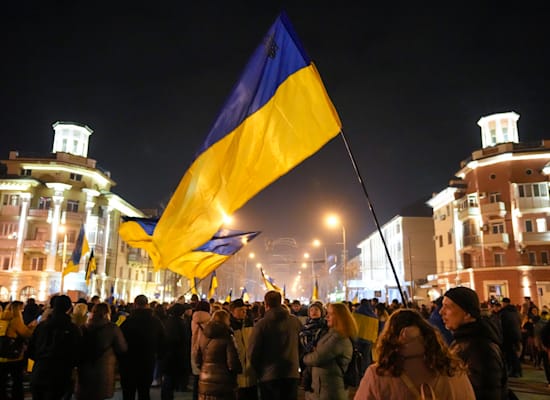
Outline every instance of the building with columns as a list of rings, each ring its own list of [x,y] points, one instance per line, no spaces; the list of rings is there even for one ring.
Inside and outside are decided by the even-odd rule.
[[[143,250],[130,248],[118,237],[118,229],[122,216],[142,217],[142,212],[111,191],[116,184],[108,171],[103,170],[97,166],[96,160],[88,158],[88,143],[93,131],[88,126],[71,122],[57,122],[53,124],[54,136],[52,153],[43,155],[37,155],[11,151],[8,159],[2,161],[5,171],[0,178],[0,301],[33,297],[43,302],[52,294],[60,291],[62,282],[61,273],[63,266],[72,254],[80,228],[84,226],[88,242],[96,257],[97,271],[92,277],[90,285],[85,284],[85,270],[89,255],[85,253],[81,259],[79,272],[67,274],[63,281],[63,289],[74,299],[83,296],[98,294],[102,299],[111,295],[127,301],[142,292],[158,299],[175,296],[175,285],[166,285],[167,281],[176,283],[176,277],[169,272],[154,272],[147,254]]]
[[[550,303],[550,233],[548,226],[550,215],[549,177],[550,171],[550,140],[541,140],[534,142],[520,142],[517,126],[519,115],[513,112],[506,112],[483,117],[477,122],[481,129],[482,148],[473,152],[471,157],[461,163],[459,170],[446,188],[435,194],[427,203],[433,210],[437,272],[429,277],[432,297],[436,297],[451,287],[462,285],[476,290],[482,300],[494,298],[510,297],[514,303],[521,303],[524,296],[529,296],[539,306]]]

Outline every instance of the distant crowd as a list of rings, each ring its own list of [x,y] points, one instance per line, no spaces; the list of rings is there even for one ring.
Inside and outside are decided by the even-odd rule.
[[[523,303],[514,305],[508,298],[492,299],[481,305],[476,292],[466,287],[455,287],[428,306],[401,305],[396,299],[387,305],[375,299],[362,299],[359,303],[341,302],[324,304],[316,300],[307,305],[285,299],[276,291],[266,292],[263,302],[245,303],[241,298],[225,303],[202,300],[194,294],[188,303],[183,297],[172,303],[151,302],[142,294],[131,303],[101,301],[98,296],[73,302],[67,295],[56,295],[43,305],[32,299],[1,304],[0,329],[0,400],[24,400],[24,379],[29,379],[33,400],[101,400],[113,397],[118,379],[124,400],[150,400],[150,387],[160,386],[161,400],[173,400],[176,391],[190,391],[196,400],[297,399],[301,390],[307,399],[345,400],[352,396],[356,399],[514,399],[515,395],[508,387],[508,378],[522,376],[522,363],[528,362],[544,370],[550,388],[550,314],[547,308],[540,310],[526,297]]]

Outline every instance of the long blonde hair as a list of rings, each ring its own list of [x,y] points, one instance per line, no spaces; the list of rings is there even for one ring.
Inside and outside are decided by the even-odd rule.
[[[12,301],[12,302],[8,304],[3,312],[2,311],[1,319],[6,320],[11,320],[15,318],[20,318],[22,321],[22,312],[24,305],[21,301]]]
[[[331,320],[332,318],[332,328],[338,332],[341,336],[346,337],[353,338],[357,337],[358,333],[358,328],[356,323],[347,305],[342,303],[332,303],[328,305],[328,309],[332,311]]]

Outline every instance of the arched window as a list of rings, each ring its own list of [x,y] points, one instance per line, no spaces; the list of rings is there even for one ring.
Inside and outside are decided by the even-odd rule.
[[[30,298],[35,297],[36,295],[34,288],[30,286],[25,286],[27,287],[22,288],[20,292],[19,300],[23,302],[25,302]]]
[[[0,286],[0,301],[4,302],[8,302],[10,299],[9,291],[6,287],[2,286]]]

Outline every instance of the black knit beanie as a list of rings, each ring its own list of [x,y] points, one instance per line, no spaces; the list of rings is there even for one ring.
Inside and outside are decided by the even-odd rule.
[[[450,289],[446,292],[444,296],[450,299],[461,308],[468,313],[474,318],[478,319],[481,315],[479,298],[476,292],[469,288],[465,287],[456,287]]]

